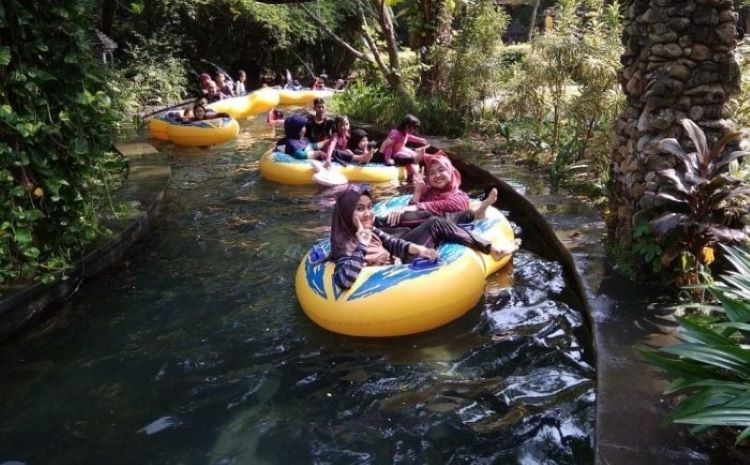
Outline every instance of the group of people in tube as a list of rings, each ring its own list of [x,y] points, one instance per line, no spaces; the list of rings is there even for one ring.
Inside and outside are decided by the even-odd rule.
[[[283,120],[285,135],[276,145],[277,149],[297,159],[316,161],[313,165],[316,169],[329,169],[334,161],[344,166],[350,163],[366,164],[372,161],[381,162],[389,166],[405,166],[410,178],[415,176],[418,165],[422,162],[429,145],[426,140],[415,135],[415,131],[420,127],[420,121],[414,115],[407,115],[396,128],[392,129],[376,154],[375,144],[370,142],[365,131],[360,129],[350,130],[350,124],[347,116],[339,115],[332,119],[325,115],[326,104],[323,98],[316,98],[313,103],[314,114],[310,116],[295,114]],[[418,144],[419,148],[413,149],[406,144]]]
[[[240,70],[236,81],[231,80],[228,75],[221,71],[216,72],[214,80],[208,73],[200,73],[200,81],[201,93],[208,103],[212,103],[216,101],[237,96],[241,96],[247,93],[245,84],[247,77],[244,70]]]
[[[208,104],[221,100],[247,94],[246,85],[247,76],[245,70],[239,70],[237,79],[233,81],[224,71],[217,71],[214,78],[205,72],[200,74],[200,86],[201,96],[192,107],[179,113],[172,114],[176,121],[186,123],[229,116],[224,113],[217,113],[207,108]],[[268,113],[267,122],[278,126],[284,122],[284,113],[273,107]],[[315,78],[311,85],[312,90],[325,90],[325,75]],[[293,90],[302,90],[298,80],[292,80],[290,76],[282,89]],[[335,85],[335,89],[342,89],[347,83],[342,79],[338,79]],[[261,87],[269,87],[265,82]]]
[[[350,184],[338,195],[333,214],[330,240],[331,250],[327,258],[335,263],[334,282],[341,289],[351,289],[363,267],[406,263],[417,257],[435,261],[438,257],[436,249],[441,243],[457,243],[489,255],[496,261],[516,251],[518,242],[502,250],[464,226],[485,217],[488,208],[496,202],[498,193],[494,187],[475,209],[470,209],[469,195],[460,189],[461,175],[442,151],[432,154],[426,153],[427,141],[413,134],[420,126],[420,122],[415,116],[407,115],[396,128],[391,129],[380,147],[384,164],[406,166],[415,189],[409,206],[380,218],[374,215],[372,194],[365,184]],[[276,150],[283,151],[294,158],[316,160],[325,167],[333,163],[367,163],[374,159],[375,146],[369,142],[366,132],[360,129],[351,131],[347,117],[341,115],[332,120],[325,116],[325,101],[317,98],[314,102],[315,114],[309,117],[294,114],[284,121],[286,136],[277,142]],[[418,143],[420,148],[410,149],[406,143]],[[424,175],[419,172],[419,165],[424,165]]]

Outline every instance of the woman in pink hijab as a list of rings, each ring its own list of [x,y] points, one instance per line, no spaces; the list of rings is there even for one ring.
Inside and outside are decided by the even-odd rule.
[[[401,210],[392,212],[386,217],[378,221],[379,226],[400,226],[413,227],[431,216],[442,216],[458,223],[468,223],[476,219],[484,218],[487,208],[495,203],[497,199],[497,191],[494,187],[476,210],[469,210],[469,196],[460,189],[461,176],[448,157],[441,152],[434,154],[424,154],[426,179],[420,175],[416,175],[414,180],[415,190],[409,206]]]

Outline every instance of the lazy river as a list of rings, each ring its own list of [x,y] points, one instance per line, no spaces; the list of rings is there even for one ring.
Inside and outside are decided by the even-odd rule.
[[[276,137],[260,117],[243,123],[237,141],[209,149],[159,146],[169,154],[173,174],[163,210],[154,230],[129,256],[125,263],[89,283],[54,317],[0,349],[0,464],[211,464],[584,464],[593,462],[594,372],[580,332],[585,318],[558,298],[565,285],[560,265],[522,250],[515,255],[512,266],[490,277],[483,300],[466,316],[440,329],[414,336],[385,339],[359,339],[326,332],[306,318],[294,297],[294,275],[301,256],[328,230],[333,202],[330,193],[312,186],[284,186],[263,180],[258,173],[259,158]],[[522,190],[526,187],[492,159],[476,157],[476,162]],[[377,197],[397,193],[395,184],[375,187]]]

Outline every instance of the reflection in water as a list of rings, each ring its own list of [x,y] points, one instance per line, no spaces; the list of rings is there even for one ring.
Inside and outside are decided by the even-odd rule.
[[[15,461],[31,464],[289,464],[293,463],[354,464],[490,463],[575,464],[592,462],[593,374],[580,342],[581,315],[554,297],[564,288],[560,266],[522,251],[514,258],[514,267],[489,279],[484,301],[460,320],[426,334],[400,338],[368,340],[335,335],[316,327],[302,314],[293,293],[294,273],[301,257],[314,241],[327,233],[332,207],[331,192],[308,186],[292,187],[268,183],[259,178],[258,159],[270,141],[254,138],[267,129],[262,122],[245,123],[239,141],[209,150],[172,148],[173,175],[165,208],[156,229],[124,265],[84,287],[76,298],[42,328],[3,348],[0,358],[0,419],[0,462]],[[376,186],[376,196],[392,195],[398,186]]]

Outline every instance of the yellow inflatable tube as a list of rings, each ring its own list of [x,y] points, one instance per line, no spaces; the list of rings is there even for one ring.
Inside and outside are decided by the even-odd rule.
[[[226,113],[236,119],[243,119],[255,114],[266,112],[279,104],[279,96],[278,91],[270,88],[261,88],[247,95],[220,100],[212,103],[206,107],[219,113]]]
[[[165,118],[153,117],[149,122],[149,127],[150,135],[153,139],[164,140],[169,140],[168,133],[168,129],[171,124],[173,124],[171,121]]]
[[[315,98],[321,97],[322,98],[329,98],[335,93],[331,90],[301,90],[297,91],[293,90],[278,90],[279,98],[279,105],[304,105],[311,104]]]
[[[193,146],[204,146],[220,144],[236,138],[239,132],[239,124],[232,117],[223,117],[185,123],[181,123],[166,117],[156,117],[149,122],[149,128],[152,138],[170,141],[178,145]]]
[[[315,246],[303,259],[298,268],[295,281],[296,294],[304,312],[317,324],[331,331],[352,336],[385,337],[412,334],[434,329],[458,318],[474,307],[483,294],[486,277],[505,266],[510,260],[510,255],[496,262],[489,256],[460,245],[447,243],[440,246],[438,263],[417,263],[363,268],[352,289],[342,291],[333,284],[334,263],[327,261],[320,262],[330,250],[330,241],[323,241]],[[491,206],[486,218],[473,222],[473,231],[500,247],[508,246],[514,242],[513,230],[506,218]],[[407,204],[410,196],[400,196],[378,204],[375,209],[378,216]]]
[[[314,184],[312,177],[315,173],[309,161],[296,159],[286,154],[270,150],[263,155],[260,162],[260,173],[265,179],[287,185],[303,185]],[[405,168],[372,163],[364,165],[351,164],[344,166],[334,163],[332,169],[342,174],[349,182],[385,182],[405,179],[407,174]]]

